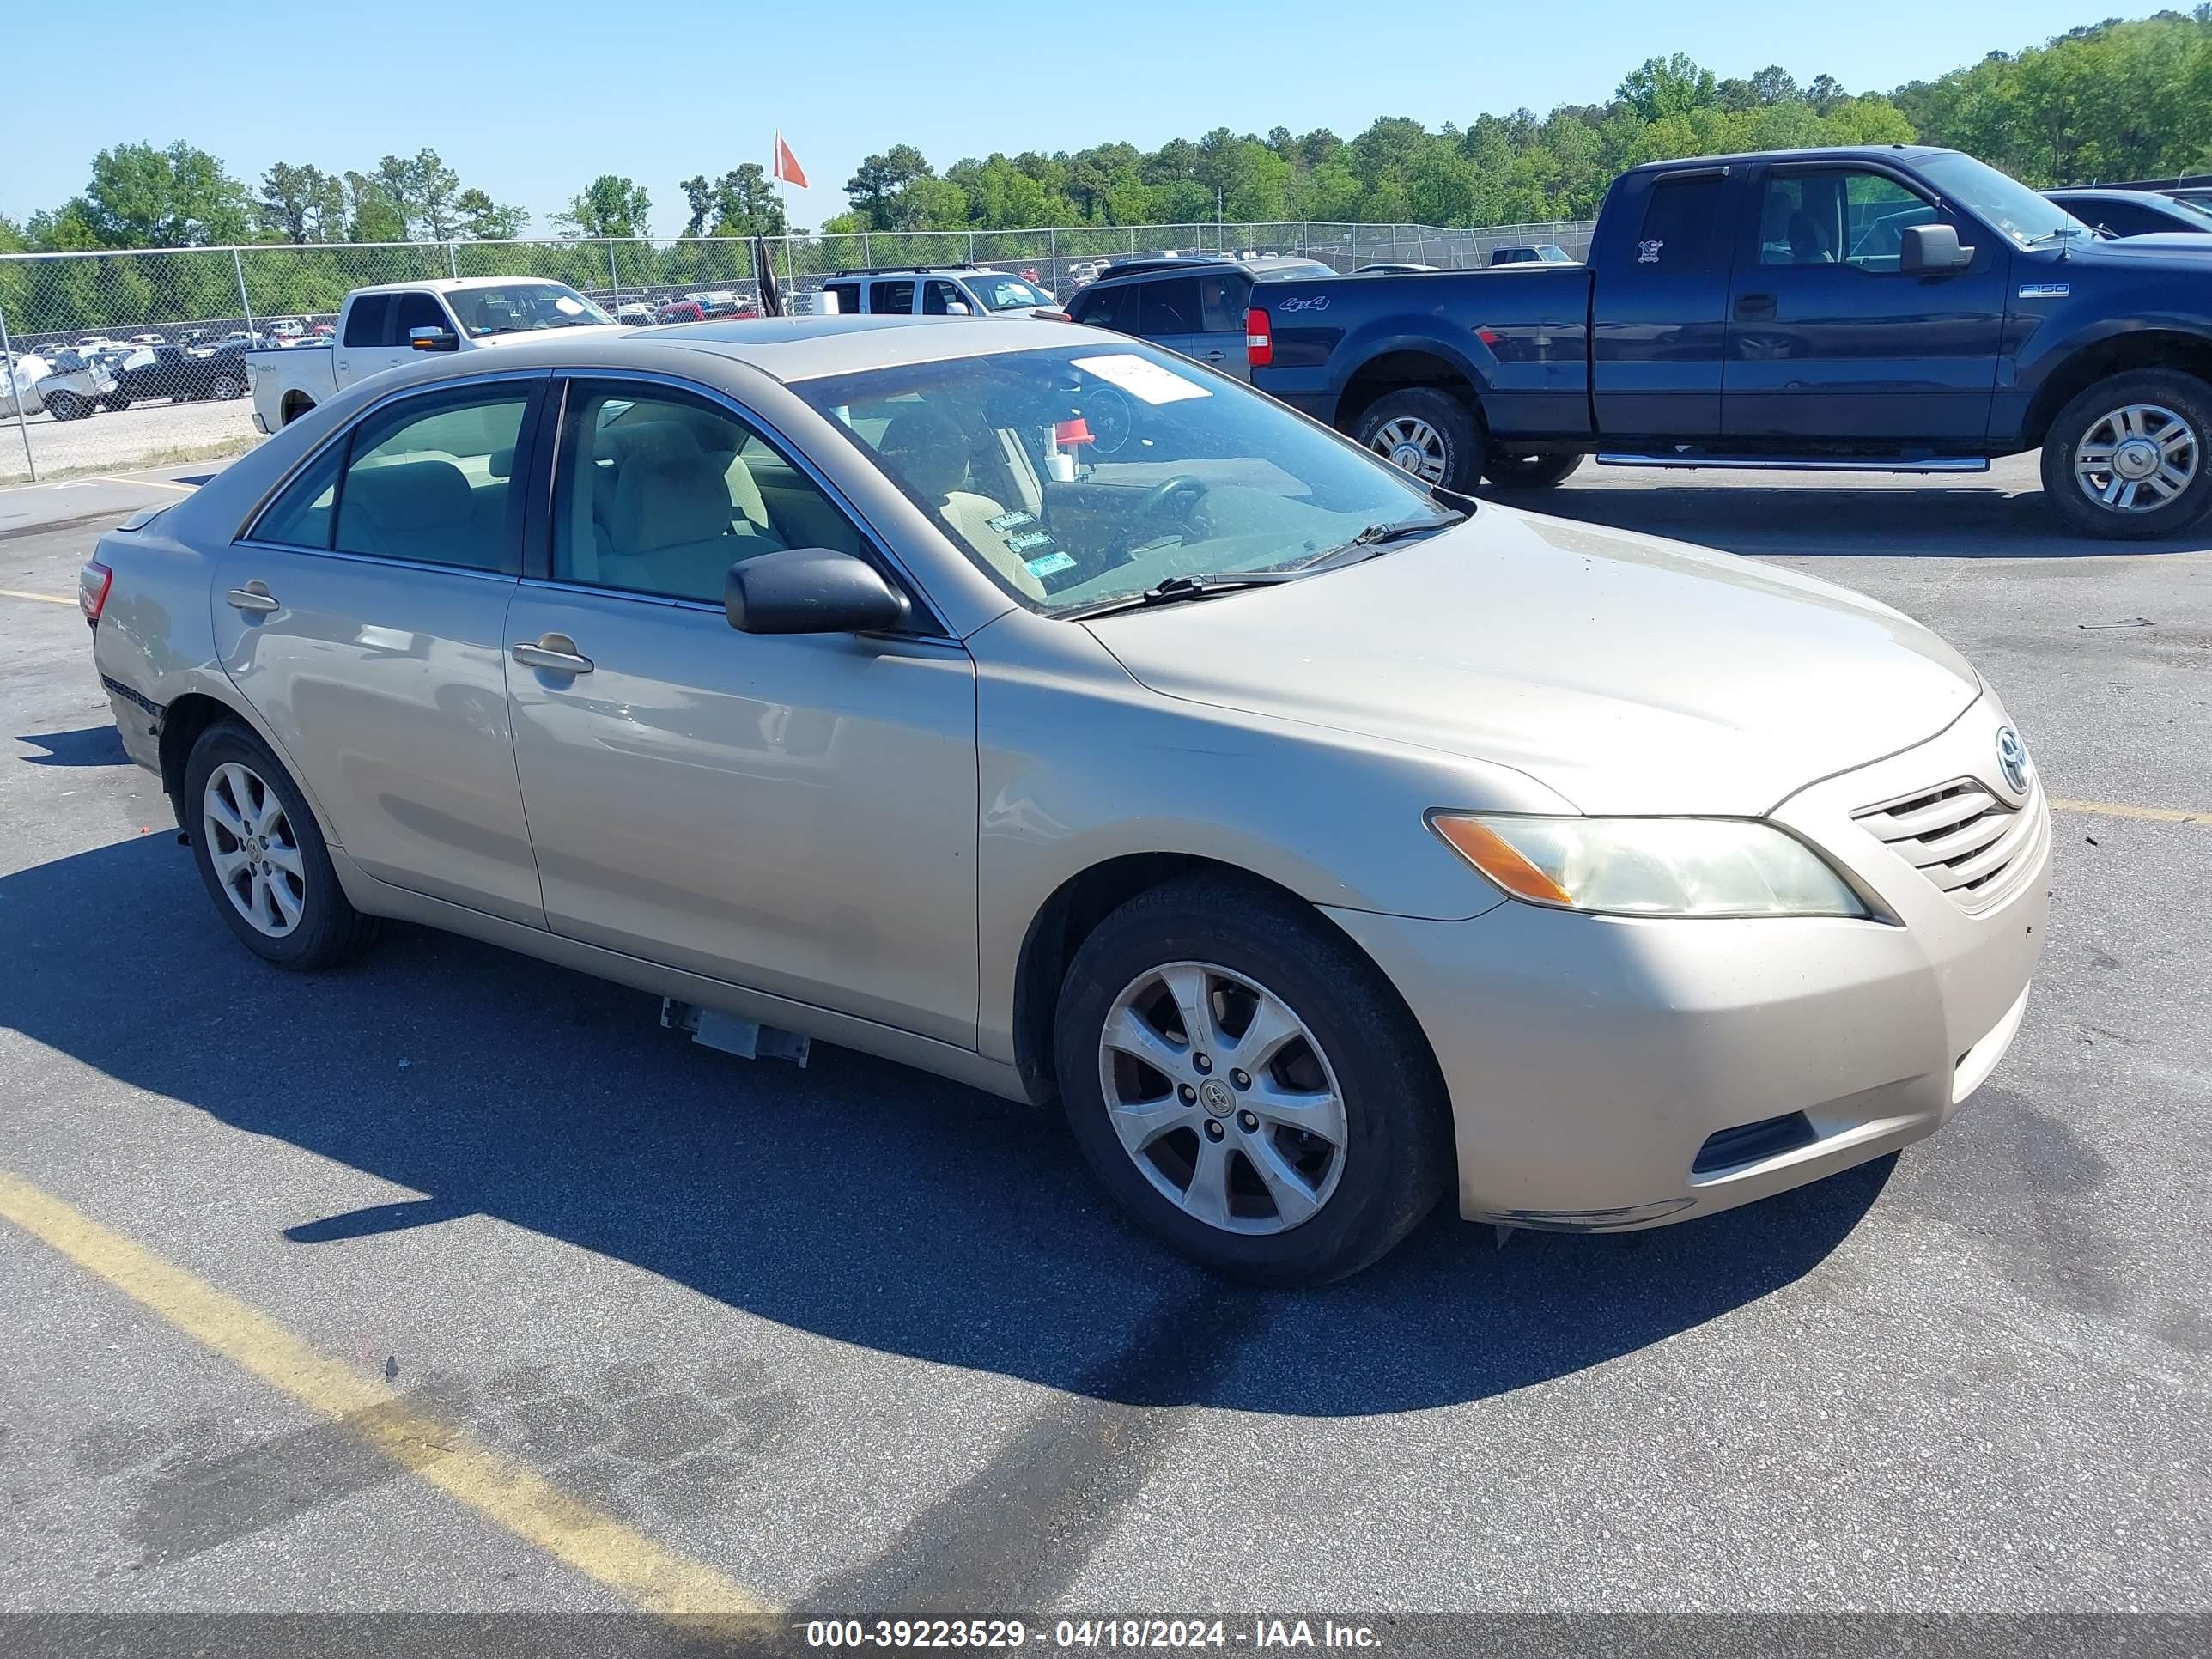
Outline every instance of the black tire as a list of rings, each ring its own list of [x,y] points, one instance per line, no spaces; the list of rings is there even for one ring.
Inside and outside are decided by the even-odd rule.
[[[1495,485],[1502,489],[1530,489],[1549,487],[1560,483],[1577,470],[1584,459],[1581,453],[1501,453],[1494,446],[1485,459],[1484,475]]]
[[[91,411],[75,394],[64,392],[46,400],[46,408],[51,417],[56,422],[65,422],[84,417]]]
[[[1259,884],[1214,874],[1181,877],[1128,901],[1103,921],[1079,947],[1061,988],[1056,1015],[1054,1061],[1073,1133],[1103,1186],[1140,1225],[1182,1254],[1223,1276],[1276,1286],[1314,1285],[1346,1276],[1379,1259],[1425,1215],[1448,1185],[1453,1146],[1447,1097],[1425,1040],[1378,969],[1321,916]],[[1123,992],[1154,969],[1175,963],[1209,963],[1272,994],[1308,1029],[1334,1074],[1345,1113],[1340,1166],[1316,1212],[1303,1221],[1269,1233],[1242,1233],[1199,1219],[1156,1185],[1115,1132],[1102,1079],[1101,1045],[1106,1021]],[[1237,1200],[1279,1215],[1248,1158],[1240,1167],[1249,1197]],[[1218,1142],[1241,1133],[1242,1113],[1201,1124]],[[1294,1042],[1282,1051],[1288,1064],[1311,1065],[1311,1052]],[[1229,1168],[1245,1157],[1230,1139]],[[1183,1129],[1188,1148],[1198,1150],[1198,1130]]]
[[[1358,443],[1389,459],[1393,447],[1386,432],[1396,422],[1419,422],[1435,434],[1442,445],[1442,476],[1425,480],[1461,495],[1474,492],[1483,471],[1485,446],[1481,425],[1474,411],[1457,396],[1436,387],[1410,387],[1384,394],[1360,414],[1351,434]]]
[[[102,406],[111,412],[119,413],[128,410],[132,401],[130,395],[119,390],[103,399]]]
[[[2212,507],[2212,385],[2181,371],[2153,369],[2123,372],[2095,383],[2071,399],[2053,420],[2042,450],[2041,471],[2045,500],[2071,530],[2104,538],[2139,539],[2178,535]],[[2076,452],[2091,434],[2124,410],[2137,405],[2163,411],[2187,428],[2190,481],[2161,506],[2126,512],[2095,501],[2075,474]],[[2172,429],[2163,422],[2148,422],[2160,437]],[[2100,474],[2108,484],[2117,481],[2118,467]]]
[[[247,388],[242,379],[228,375],[219,375],[215,378],[204,394],[218,400],[233,400],[242,395]]]
[[[242,945],[265,961],[290,970],[308,971],[335,966],[357,955],[373,943],[380,927],[378,920],[354,909],[340,886],[319,825],[296,784],[267,744],[248,727],[233,720],[211,724],[198,738],[186,764],[180,814],[188,827],[197,866],[218,913]],[[234,902],[214,864],[215,848],[204,813],[210,779],[230,763],[244,767],[276,796],[300,865],[300,915],[289,932],[276,937],[258,930]]]

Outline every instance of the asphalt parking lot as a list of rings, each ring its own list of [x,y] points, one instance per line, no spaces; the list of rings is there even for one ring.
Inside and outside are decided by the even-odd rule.
[[[314,979],[263,969],[219,926],[151,777],[125,763],[70,594],[98,530],[179,488],[175,476],[0,492],[0,1255],[10,1329],[0,1382],[0,1612],[796,1610],[796,1613],[1547,1612],[2212,1613],[2212,523],[2185,547],[2081,543],[2046,529],[2027,461],[1942,486],[1584,471],[1542,509],[1711,542],[1862,588],[1938,628],[2000,689],[2061,805],[2053,933],[2021,1037],[1947,1132],[1895,1158],[1744,1210],[1651,1234],[1498,1238],[1440,1214],[1376,1270],[1316,1295],[1231,1291],[1139,1240],[1103,1205],[1057,1119],[821,1045],[809,1069],[734,1060],[659,1029],[652,999],[455,939],[402,927],[355,967]]]

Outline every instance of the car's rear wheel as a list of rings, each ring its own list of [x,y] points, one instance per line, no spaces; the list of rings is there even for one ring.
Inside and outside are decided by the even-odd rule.
[[[73,393],[61,392],[46,400],[46,410],[52,419],[58,422],[72,421],[82,417],[90,412],[89,407]]]
[[[374,939],[378,922],[354,909],[340,887],[321,832],[300,790],[269,746],[248,727],[221,720],[201,733],[186,763],[184,801],[198,868],[220,914],[240,942],[262,958],[283,968],[307,970],[332,966],[357,954]]]
[[[1449,1165],[1449,1121],[1442,1086],[1423,1037],[1374,967],[1320,917],[1266,889],[1231,878],[1195,875],[1133,898],[1099,924],[1079,950],[1060,992],[1054,1037],[1057,1073],[1073,1134],[1108,1191],[1147,1230],[1212,1271],[1273,1285],[1313,1285],[1343,1277],[1378,1259],[1425,1214],[1444,1187]]]
[[[1480,426],[1473,410],[1457,397],[1435,387],[1408,387],[1383,395],[1362,413],[1352,433],[1355,440],[1425,483],[1463,493],[1472,492],[1482,474],[1484,446]]]
[[[234,400],[243,394],[246,388],[243,380],[227,374],[216,376],[209,388],[211,397],[222,400]]]
[[[1504,453],[1493,446],[1484,462],[1484,474],[1495,485],[1503,489],[1543,488],[1559,484],[1576,471],[1584,458],[1579,453]]]
[[[2042,451],[2041,472],[2046,499],[2069,526],[2096,537],[2145,539],[2179,533],[2212,507],[2212,387],[2190,374],[2167,370],[2138,370],[2116,374],[2089,386],[2068,403],[2052,422]]]

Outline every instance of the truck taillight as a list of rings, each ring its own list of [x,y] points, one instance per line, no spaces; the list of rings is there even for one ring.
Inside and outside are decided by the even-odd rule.
[[[81,570],[79,601],[81,608],[88,623],[96,625],[106,604],[112,580],[112,569],[97,562],[87,562]]]
[[[1258,307],[1248,308],[1246,325],[1246,347],[1249,367],[1263,368],[1272,366],[1273,345],[1270,318],[1266,311]]]

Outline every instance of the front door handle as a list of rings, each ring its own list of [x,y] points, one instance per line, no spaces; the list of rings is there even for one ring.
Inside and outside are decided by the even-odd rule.
[[[562,634],[549,632],[534,642],[519,642],[511,647],[511,656],[520,664],[538,669],[566,674],[578,674],[593,672],[594,663],[579,653],[573,640]]]
[[[227,603],[240,611],[257,615],[270,614],[281,607],[263,580],[256,579],[248,581],[243,587],[229,590],[226,595]]]
[[[1746,294],[1737,297],[1735,307],[1735,316],[1739,320],[1773,319],[1777,314],[1777,296],[1772,294]]]

